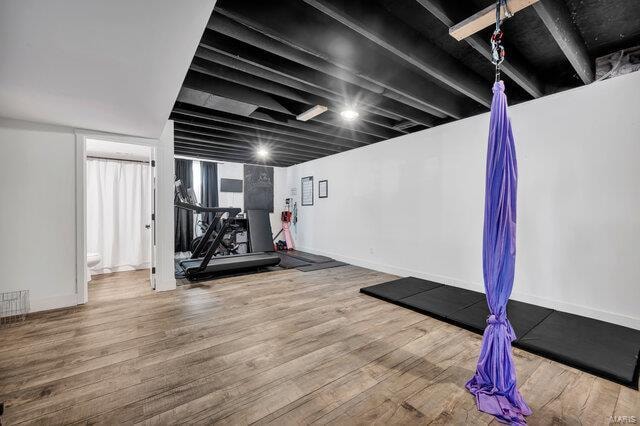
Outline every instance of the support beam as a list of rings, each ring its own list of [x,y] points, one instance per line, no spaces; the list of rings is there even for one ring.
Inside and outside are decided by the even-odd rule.
[[[534,9],[545,25],[568,60],[584,83],[588,84],[594,81],[594,76],[593,63],[590,58],[584,41],[578,30],[572,22],[569,12],[564,2],[560,0],[541,0],[534,5]]]
[[[447,53],[434,45],[417,31],[412,29],[373,2],[365,0],[304,0],[305,2],[405,61],[439,82],[487,107],[491,106],[491,96],[486,90],[487,82],[471,70],[465,67]]]
[[[205,122],[189,117],[184,117],[174,112],[172,118],[176,124],[203,129],[225,136],[232,135],[235,137],[243,136],[255,141],[268,143],[275,142],[287,147],[292,146],[305,151],[316,152],[328,155],[334,153],[341,152],[345,149],[339,149],[323,147],[318,143],[292,137],[289,138],[283,137],[271,132],[259,131],[254,130],[256,129],[222,123],[212,122]]]
[[[374,44],[358,43],[357,47],[351,42],[352,36],[348,30],[327,18],[321,19],[322,15],[310,14],[296,2],[290,1],[252,3],[248,2],[228,2],[220,6],[218,12],[259,32],[315,56],[340,68],[345,72],[362,77],[386,89],[383,95],[401,102],[411,101],[411,106],[440,117],[444,115],[459,119],[468,114],[470,106],[464,98],[458,97],[431,80],[422,78],[417,72],[394,66],[394,73],[389,73],[389,63],[382,57]],[[290,24],[276,27],[271,23],[284,21]],[[345,49],[338,48],[343,42]]]
[[[540,98],[544,93],[543,84],[534,72],[532,72],[532,67],[514,58],[510,51],[508,56],[501,65],[501,70],[505,74],[534,98]],[[447,27],[453,26],[456,20],[454,12],[450,1],[444,0],[418,0],[416,1]],[[492,58],[489,41],[482,39],[479,35],[473,34],[463,40],[482,55],[486,59],[490,62]]]
[[[467,37],[476,33],[496,23],[496,6],[494,1],[494,3],[459,23],[452,26],[449,30],[449,34],[457,40],[460,41]],[[513,14],[539,1],[537,0],[508,0],[507,4],[509,11]],[[501,10],[501,18],[505,18],[505,11],[503,7]]]

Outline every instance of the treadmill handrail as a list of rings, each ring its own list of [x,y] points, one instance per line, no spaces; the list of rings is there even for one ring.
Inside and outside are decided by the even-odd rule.
[[[229,213],[229,217],[235,217],[241,212],[241,208],[227,207],[206,207],[183,202],[176,200],[174,205],[179,208],[195,211],[199,213]]]

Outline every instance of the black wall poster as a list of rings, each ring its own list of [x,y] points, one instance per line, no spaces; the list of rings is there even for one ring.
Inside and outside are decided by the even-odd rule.
[[[274,172],[273,168],[266,166],[248,165],[244,164],[244,210],[266,210],[270,212],[274,212],[274,190],[273,186]]]

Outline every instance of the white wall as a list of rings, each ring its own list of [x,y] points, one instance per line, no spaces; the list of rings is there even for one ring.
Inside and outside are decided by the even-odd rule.
[[[76,217],[83,210],[84,202],[77,210],[76,189],[82,175],[77,169],[76,136],[74,129],[0,118],[0,200],[0,268],[3,272],[0,282],[0,290],[25,289],[30,290],[31,310],[36,311],[76,305],[83,300],[84,290],[75,283],[83,281],[85,268],[76,266],[77,253],[84,257],[85,251],[77,241]],[[158,250],[157,273],[157,289],[162,290],[175,288],[173,252],[173,124],[170,120],[166,125],[159,142],[151,141],[156,148],[158,198],[157,203],[157,236],[169,250]]]
[[[640,124],[640,72],[517,105],[510,109],[516,140],[519,164],[518,216],[516,280],[512,298],[618,323],[640,329]],[[300,219],[293,235],[299,248],[375,269],[403,275],[412,275],[476,290],[482,290],[482,233],[488,114],[478,116],[288,168],[287,191],[296,188]],[[313,207],[302,207],[299,202],[300,178],[313,175],[316,194],[319,179],[329,179],[329,199],[316,199]]]
[[[157,177],[156,186],[156,232],[157,240],[165,250],[157,250],[156,289],[160,291],[176,289],[174,254],[174,179],[175,175],[174,148],[174,123],[170,119],[165,125],[156,147],[156,173]]]
[[[0,212],[0,269],[2,273],[0,280],[0,291],[29,289],[32,310],[48,309],[76,304],[75,165],[75,136],[72,129],[0,119]]]

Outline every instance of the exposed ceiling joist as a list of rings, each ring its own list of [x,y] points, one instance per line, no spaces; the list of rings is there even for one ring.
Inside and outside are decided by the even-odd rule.
[[[259,159],[252,155],[233,154],[229,153],[219,152],[203,149],[197,149],[185,146],[176,146],[174,149],[175,154],[184,156],[222,161],[239,162],[248,164],[265,165],[280,167],[286,167],[298,163],[293,161],[282,161],[269,158],[265,159]]]
[[[357,147],[381,141],[383,138],[362,133],[354,132],[349,128],[342,129],[335,126],[330,126],[318,124],[311,122],[301,122],[292,117],[285,116],[276,112],[256,111],[250,116],[253,118],[275,123],[317,134],[330,139],[335,143],[339,143],[345,146]]]
[[[586,85],[594,81],[594,70],[585,43],[577,29],[572,23],[569,13],[563,1],[559,0],[541,0],[533,5],[536,12],[543,22],[578,75]]]
[[[496,5],[494,3],[464,20],[450,27],[449,34],[459,41],[476,33],[487,27],[496,23]],[[539,0],[508,0],[507,5],[509,12],[513,14],[537,2]],[[499,16],[503,19],[506,15],[505,8],[501,8]]]
[[[509,54],[503,62],[500,70],[526,91],[534,98],[541,97],[544,93],[543,84],[533,71],[531,66],[524,63],[513,58],[513,55]],[[455,17],[450,1],[444,0],[418,0],[416,1],[447,27],[453,26],[455,22]],[[467,43],[489,61],[492,59],[490,46],[489,42],[475,34],[469,36],[464,39]]]
[[[360,146],[380,141],[383,137],[353,131],[347,128],[342,129],[334,125],[301,122],[295,119],[296,114],[283,106],[280,108],[275,105],[267,106],[268,102],[257,96],[260,91],[217,78],[194,72],[199,75],[195,76],[190,72],[184,82],[184,87],[200,90],[207,93],[223,96],[246,103],[261,102],[257,105],[272,112],[267,113],[257,110],[250,115],[251,118],[261,119],[308,132],[317,133],[324,138],[328,136],[334,138],[334,142],[340,143],[346,146]],[[178,101],[188,101],[190,100],[178,97]]]
[[[192,70],[248,87],[297,102],[304,104],[306,109],[314,105],[329,105],[331,110],[334,114],[339,112],[336,107],[326,99],[292,89],[288,87],[257,77],[217,64],[196,57],[191,67]],[[322,117],[317,116],[315,121],[333,126],[351,129],[386,139],[395,137],[404,133],[399,132],[378,124],[376,118],[368,117],[366,113],[361,121],[351,124],[338,120],[331,113]],[[327,118],[328,116],[335,119]]]
[[[403,0],[279,0],[273,3],[248,0],[218,0],[199,44],[186,79],[170,117],[175,121],[176,152],[221,161],[239,161],[258,164],[290,165],[354,149],[483,112],[489,104],[493,74],[489,37],[495,20],[495,1]],[[629,18],[638,14],[637,0],[617,0],[615,10],[601,0],[507,0],[511,13],[526,8],[505,22],[507,56],[500,69],[509,87],[510,103],[517,103],[594,80],[591,59],[629,47],[640,33],[640,22]],[[270,151],[272,156],[262,161],[257,154],[261,147]],[[345,120],[345,112],[356,110],[356,120]],[[449,28],[466,43],[457,43],[449,34]],[[473,12],[485,6],[489,7],[466,20]]]
[[[275,81],[291,86],[290,81],[298,82],[296,88],[309,91],[299,85],[311,86],[317,95],[327,97],[344,106],[349,100],[357,99],[358,105],[363,105],[372,112],[396,119],[403,118],[430,127],[438,123],[434,116],[445,118],[446,114],[425,112],[420,104],[409,99],[395,99],[390,93],[380,94],[352,84],[339,79],[350,73],[344,70],[336,71],[336,74],[328,74],[321,69],[322,60],[314,56],[312,61],[301,58],[298,64],[291,55],[290,47],[280,43],[266,53],[250,45],[255,35],[268,39],[268,37],[236,23],[241,29],[237,31],[237,40],[229,39],[225,40],[211,32],[205,32],[196,56],[215,62],[221,54],[228,58],[225,63],[229,63],[230,58],[234,64],[243,63],[249,67],[240,65],[238,69],[262,77],[278,74],[281,78]],[[277,49],[284,48],[283,52]]]
[[[240,153],[244,155],[255,155],[256,151],[256,148],[251,146],[243,146],[239,145],[233,146],[222,144],[215,140],[197,135],[190,134],[186,132],[176,132],[176,144],[190,147],[205,149],[213,147],[218,151],[223,152],[236,153]],[[316,158],[316,156],[294,154],[271,147],[267,149],[269,153],[275,155],[280,159],[285,160],[299,161],[301,160],[305,161]]]
[[[354,148],[362,145],[348,141],[338,140],[332,137],[327,137],[317,133],[311,133],[294,129],[290,129],[281,125],[275,120],[270,120],[262,116],[258,119],[253,118],[236,117],[221,112],[212,110],[204,113],[182,107],[176,107],[173,112],[179,114],[201,119],[241,126],[274,133],[284,136],[290,136],[307,140],[315,143],[315,146],[328,147],[332,147],[339,150],[346,148]]]
[[[199,144],[191,138],[185,137],[177,137],[175,143],[174,149],[187,150],[194,152],[205,154],[210,154],[212,150],[212,147],[207,147],[205,142]],[[253,161],[259,161],[263,158],[258,157],[256,151],[246,150],[236,150],[225,148],[215,147],[216,154],[236,157],[255,160]],[[275,156],[276,154],[270,153],[274,155],[271,158],[267,157],[272,162],[281,164],[298,162],[307,160],[295,158]]]
[[[219,96],[239,101],[248,104],[287,114],[293,113],[271,96],[261,91],[250,88],[244,87],[240,85],[190,70],[187,74],[183,83],[184,87]],[[184,100],[179,97],[178,101]]]
[[[267,143],[277,143],[286,146],[298,147],[300,149],[306,150],[324,155],[330,155],[338,152],[342,152],[344,148],[340,149],[332,147],[324,147],[319,143],[293,137],[283,137],[275,133],[262,131],[256,131],[255,129],[215,122],[204,122],[195,120],[189,117],[183,117],[178,114],[171,117],[178,126],[186,126],[199,128],[218,133],[224,136],[234,135],[236,137],[245,137],[256,142]]]
[[[388,63],[381,69],[380,53],[360,43],[357,49],[346,46],[343,50],[335,48],[342,43],[349,43],[351,36],[341,26],[319,20],[300,9],[295,3],[285,2],[258,3],[264,7],[244,2],[230,2],[223,5],[218,11],[228,17],[270,37],[313,55],[340,68],[345,72],[357,75],[385,88],[383,95],[404,103],[410,100],[412,106],[439,117],[447,116],[460,118],[466,115],[465,103],[463,99],[457,99],[448,91],[436,83],[426,79],[416,78],[416,73],[395,66],[393,74],[388,72]],[[324,35],[330,33],[337,42],[333,45],[327,45]],[[272,23],[284,20],[290,25],[274,27]]]
[[[293,155],[314,157],[329,155],[325,152],[321,152],[305,149],[271,141],[265,141],[253,139],[244,139],[239,136],[222,132],[218,132],[191,126],[180,125],[175,127],[176,131],[190,134],[199,137],[211,138],[215,140],[221,145],[251,147],[256,148],[263,146],[276,149],[281,149]]]
[[[447,53],[434,45],[419,33],[411,29],[398,19],[390,15],[374,2],[359,0],[303,0],[308,4],[312,6],[380,46],[415,67],[430,77],[467,96],[484,106],[489,107],[492,99],[486,89],[486,82],[471,70],[465,67]]]

